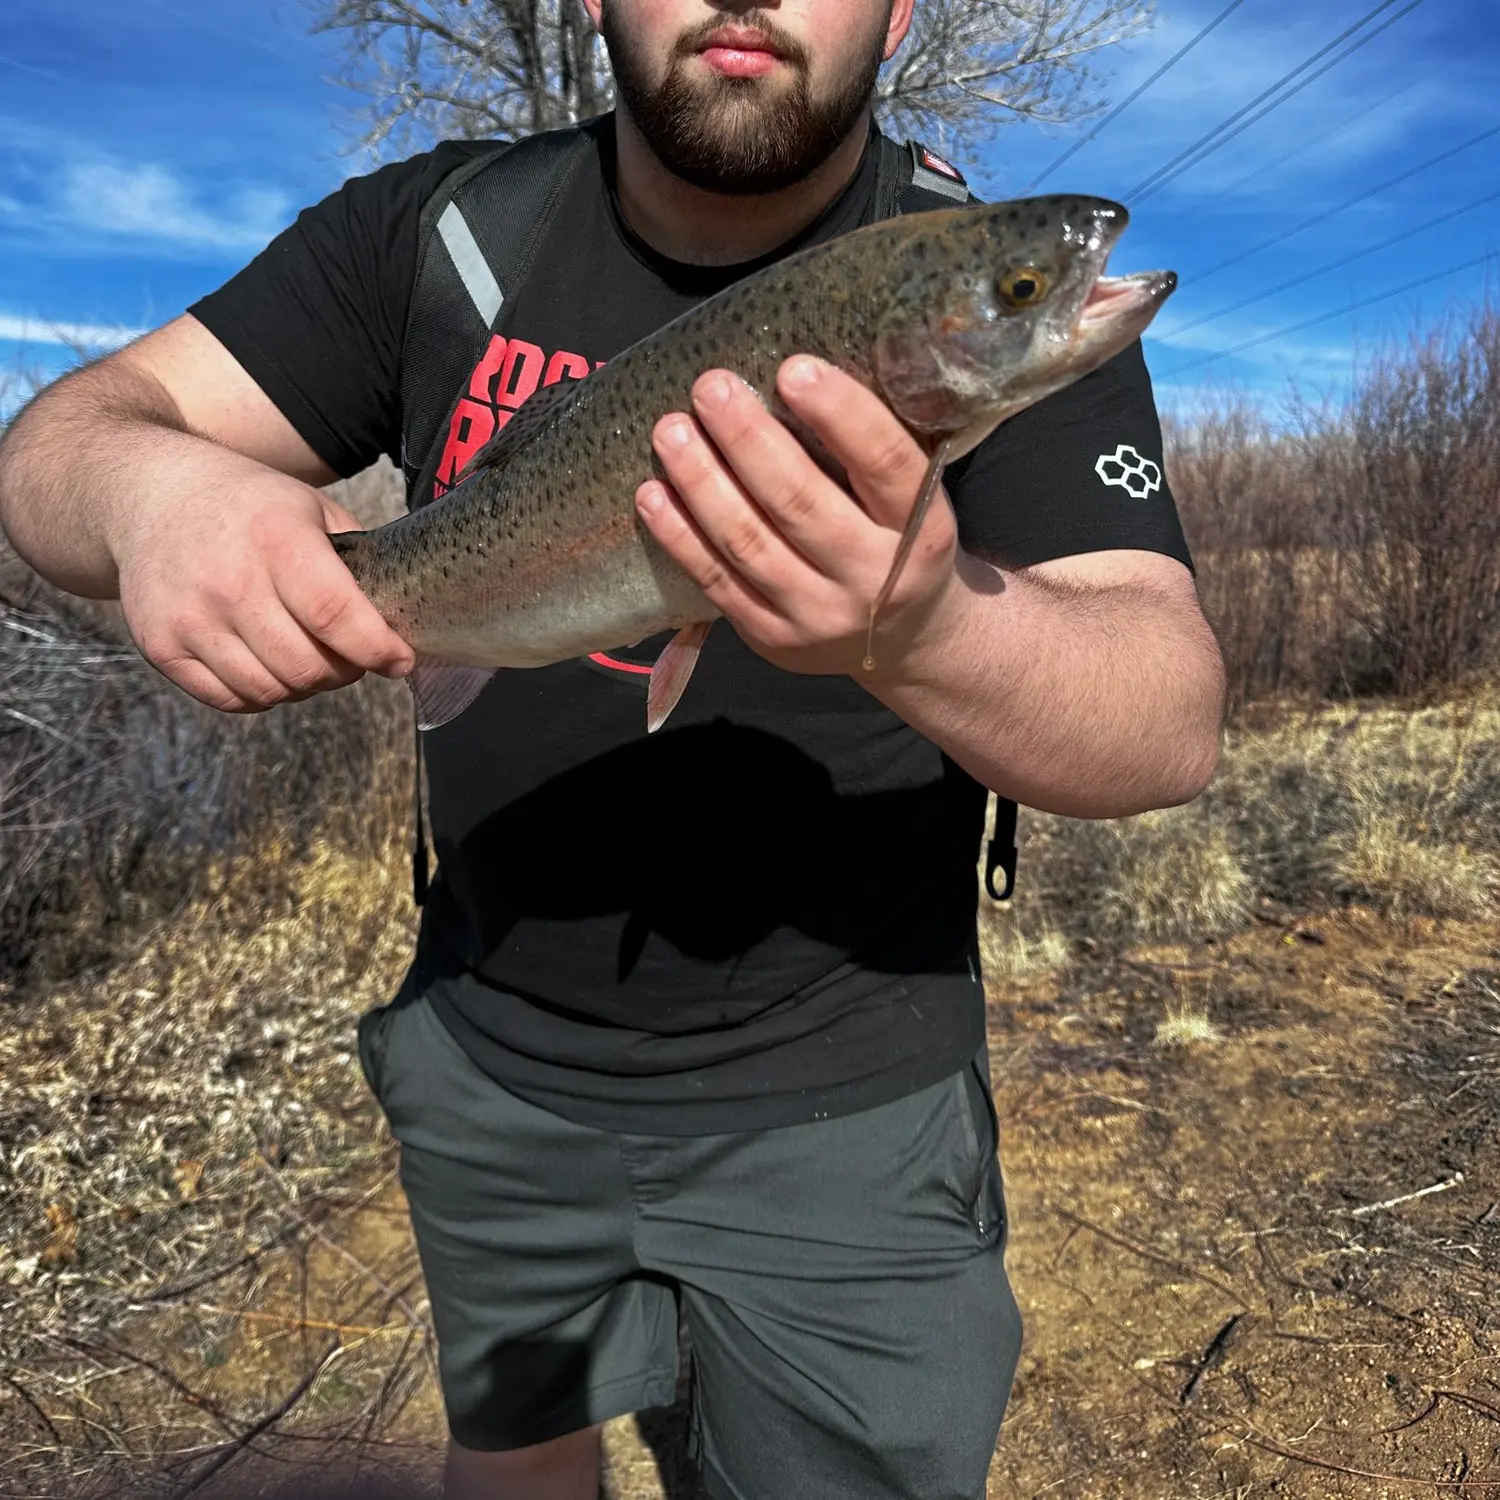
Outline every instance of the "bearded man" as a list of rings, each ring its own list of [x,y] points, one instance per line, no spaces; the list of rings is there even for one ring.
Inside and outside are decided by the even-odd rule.
[[[779,396],[848,474],[839,485],[732,371],[708,370],[653,435],[663,477],[640,476],[639,520],[725,615],[669,728],[644,736],[645,677],[661,642],[496,677],[464,715],[425,736],[438,873],[402,992],[360,1018],[360,1060],[393,1130],[440,1348],[449,1500],[593,1500],[600,1487],[600,1423],[674,1398],[680,1319],[692,1333],[692,1445],[715,1500],[979,1500],[1020,1350],[1021,1325],[1004,1269],[1006,1230],[975,933],[976,871],[987,792],[1070,816],[1107,818],[1186,801],[1206,785],[1216,759],[1224,685],[1167,485],[1150,386],[1139,344],[1003,425],[947,473],[884,624],[879,670],[860,673],[868,603],[887,570],[927,457],[875,394],[805,355],[781,365]],[[485,288],[493,240],[423,238],[423,204],[493,143],[455,142],[347,183],[184,316],[47,390],[17,422],[0,457],[0,515],[20,552],[63,588],[120,600],[140,650],[183,690],[224,711],[256,711],[414,663],[326,541],[355,520],[314,487],[402,451],[403,377],[418,337],[442,349],[446,332],[406,318],[425,258]],[[619,107],[575,132],[583,166],[558,187],[523,281],[489,306],[482,350],[453,345],[440,399],[460,395],[435,457],[438,486],[541,385],[578,378],[749,271],[874,218],[881,139],[871,120],[872,85],[910,28],[913,0],[585,0],[614,65]],[[1098,460],[1127,444],[1158,481],[1137,493],[1109,487]],[[508,204],[480,203],[502,239]]]

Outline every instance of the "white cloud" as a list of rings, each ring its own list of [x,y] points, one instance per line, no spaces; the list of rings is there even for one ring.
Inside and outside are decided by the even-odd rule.
[[[145,330],[117,325],[48,320],[19,314],[0,312],[0,340],[23,343],[102,351],[120,347],[141,335]]]
[[[89,226],[93,231],[169,242],[181,246],[231,251],[258,250],[287,223],[292,205],[284,193],[269,189],[252,187],[239,190],[221,206],[211,207],[200,202],[187,184],[168,168],[155,163],[132,166],[104,161],[71,163],[66,170],[58,206],[64,216]]]

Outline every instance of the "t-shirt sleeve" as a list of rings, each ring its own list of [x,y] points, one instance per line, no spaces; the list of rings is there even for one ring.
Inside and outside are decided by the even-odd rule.
[[[1161,428],[1139,339],[1096,370],[1012,417],[948,471],[945,483],[954,504],[962,546],[975,555],[1013,568],[1062,557],[1100,550],[1135,549],[1160,552],[1193,567],[1164,468]]]
[[[418,227],[422,205],[446,174],[487,144],[451,141],[434,150],[350,180],[323,201],[309,208],[227,283],[187,308],[230,352],[314,450],[341,477],[356,473],[384,452],[399,464],[401,343],[418,258]]]

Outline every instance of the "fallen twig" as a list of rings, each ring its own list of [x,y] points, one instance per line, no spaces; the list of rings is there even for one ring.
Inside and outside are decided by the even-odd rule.
[[[1463,1171],[1455,1171],[1448,1178],[1419,1190],[1379,1202],[1364,1205],[1347,1211],[1351,1217],[1358,1217],[1384,1210],[1437,1193],[1448,1190],[1461,1184],[1465,1179]]]
[[[1192,1375],[1179,1397],[1179,1404],[1186,1405],[1195,1399],[1205,1376],[1222,1363],[1230,1344],[1241,1326],[1246,1314],[1238,1313],[1227,1320],[1207,1346]]]
[[[1196,1279],[1224,1294],[1246,1311],[1250,1311],[1250,1303],[1226,1284],[1166,1255],[1121,1237],[1065,1209],[1054,1207],[1054,1212],[1070,1223],[1088,1231],[1126,1251],[1170,1268],[1192,1279]]]
[[[194,1476],[172,1493],[170,1500],[184,1500],[246,1450],[249,1444],[280,1422],[307,1393],[326,1368],[344,1352],[344,1346],[335,1341],[278,1407],[248,1428],[233,1441],[222,1446],[214,1457]]]

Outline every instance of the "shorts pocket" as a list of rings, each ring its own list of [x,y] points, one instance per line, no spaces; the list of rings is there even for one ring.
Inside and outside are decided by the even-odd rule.
[[[988,1076],[987,1049],[982,1049],[954,1078],[969,1154],[968,1192],[966,1202],[970,1218],[982,1239],[990,1241],[1003,1231],[1005,1220],[1003,1189],[998,1159],[999,1124]]]

